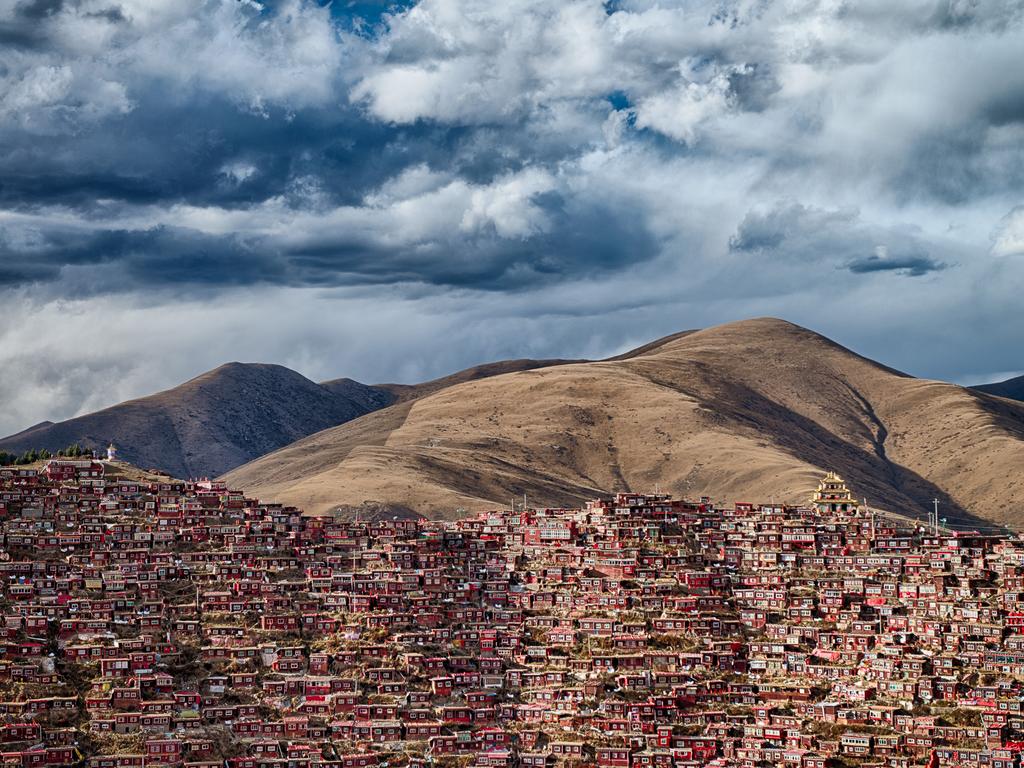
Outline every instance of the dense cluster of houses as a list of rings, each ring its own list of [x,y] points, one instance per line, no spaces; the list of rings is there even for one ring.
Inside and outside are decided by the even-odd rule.
[[[1024,543],[1013,537],[950,533],[876,515],[858,505],[838,477],[828,476],[806,507],[680,501],[665,495],[620,494],[577,509],[498,510],[455,522],[307,517],[296,509],[258,502],[217,482],[145,481],[111,474],[103,461],[60,459],[39,467],[0,468],[2,639],[0,643],[0,759],[4,766],[264,768],[477,766],[483,768],[624,768],[888,766],[1020,768],[1024,734]]]

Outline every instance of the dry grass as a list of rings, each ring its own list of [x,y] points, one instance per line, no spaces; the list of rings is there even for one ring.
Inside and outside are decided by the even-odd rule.
[[[824,469],[836,469],[873,505],[919,516],[934,496],[951,519],[971,515],[1012,523],[1024,522],[1024,478],[1019,474],[1024,436],[1024,406],[948,384],[914,379],[865,359],[809,331],[779,320],[763,319],[730,324],[679,336],[626,358],[521,371],[452,386],[319,433],[228,473],[228,481],[261,497],[296,504],[316,514],[369,500],[411,507],[430,516],[454,516],[458,509],[490,508],[526,494],[531,504],[574,504],[602,492],[655,488],[689,496],[708,494],[717,500],[804,501]]]

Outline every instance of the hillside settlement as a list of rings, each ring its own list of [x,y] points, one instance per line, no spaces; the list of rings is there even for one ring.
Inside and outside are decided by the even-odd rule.
[[[0,468],[0,599],[0,760],[4,766],[115,768],[375,768],[379,766],[506,768],[822,768],[846,766],[1020,768],[1024,746],[1024,543],[1017,537],[952,532],[877,515],[859,505],[840,478],[829,474],[804,506],[677,500],[665,494],[620,494],[573,509],[500,509],[453,522],[304,516],[300,510],[257,501],[218,482],[115,478],[105,461],[55,458],[42,466]]]

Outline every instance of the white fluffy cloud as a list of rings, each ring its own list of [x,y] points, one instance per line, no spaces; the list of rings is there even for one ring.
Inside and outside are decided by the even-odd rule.
[[[516,120],[561,100],[590,97],[614,81],[604,12],[600,3],[577,0],[559,3],[525,0],[493,3],[482,0],[425,0],[407,12],[392,18],[388,34],[380,43],[380,65],[371,66],[354,89],[354,96],[366,102],[372,114],[383,120],[404,124],[424,119],[471,124]]]
[[[83,123],[96,122],[112,115],[123,114],[131,110],[133,105],[121,83],[95,77],[78,75],[71,66],[63,65],[56,66],[40,64],[16,75],[8,74],[0,88],[0,123],[10,123],[31,134],[46,134],[75,130]]]
[[[681,82],[669,89],[640,99],[635,110],[637,128],[650,128],[685,144],[692,144],[697,140],[698,132],[705,123],[728,111],[735,97],[731,97],[729,75],[725,72],[717,72],[704,81],[689,78],[691,72],[681,72]]]
[[[334,101],[345,48],[326,8],[298,0],[287,0],[273,17],[262,13],[264,7],[252,0],[186,0],[182,2],[85,0],[42,4],[36,0],[6,0],[0,4],[0,23],[19,24],[24,35],[35,35],[31,45],[10,48],[0,82],[0,124],[13,122],[29,130],[50,131],[58,121],[70,129],[81,120],[94,120],[130,110],[133,104],[129,90],[158,85],[165,99],[182,99],[197,91],[224,94],[256,112],[272,105],[290,109]]]
[[[995,232],[992,253],[996,256],[1024,256],[1024,206],[1018,206],[1008,213],[1000,222]]]

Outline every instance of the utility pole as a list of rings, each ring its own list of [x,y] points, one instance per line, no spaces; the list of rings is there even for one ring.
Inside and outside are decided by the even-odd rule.
[[[938,530],[938,524],[939,520],[938,511],[939,501],[936,497],[934,500],[933,498],[934,511],[930,515],[932,519],[932,525],[933,535],[937,536]]]

